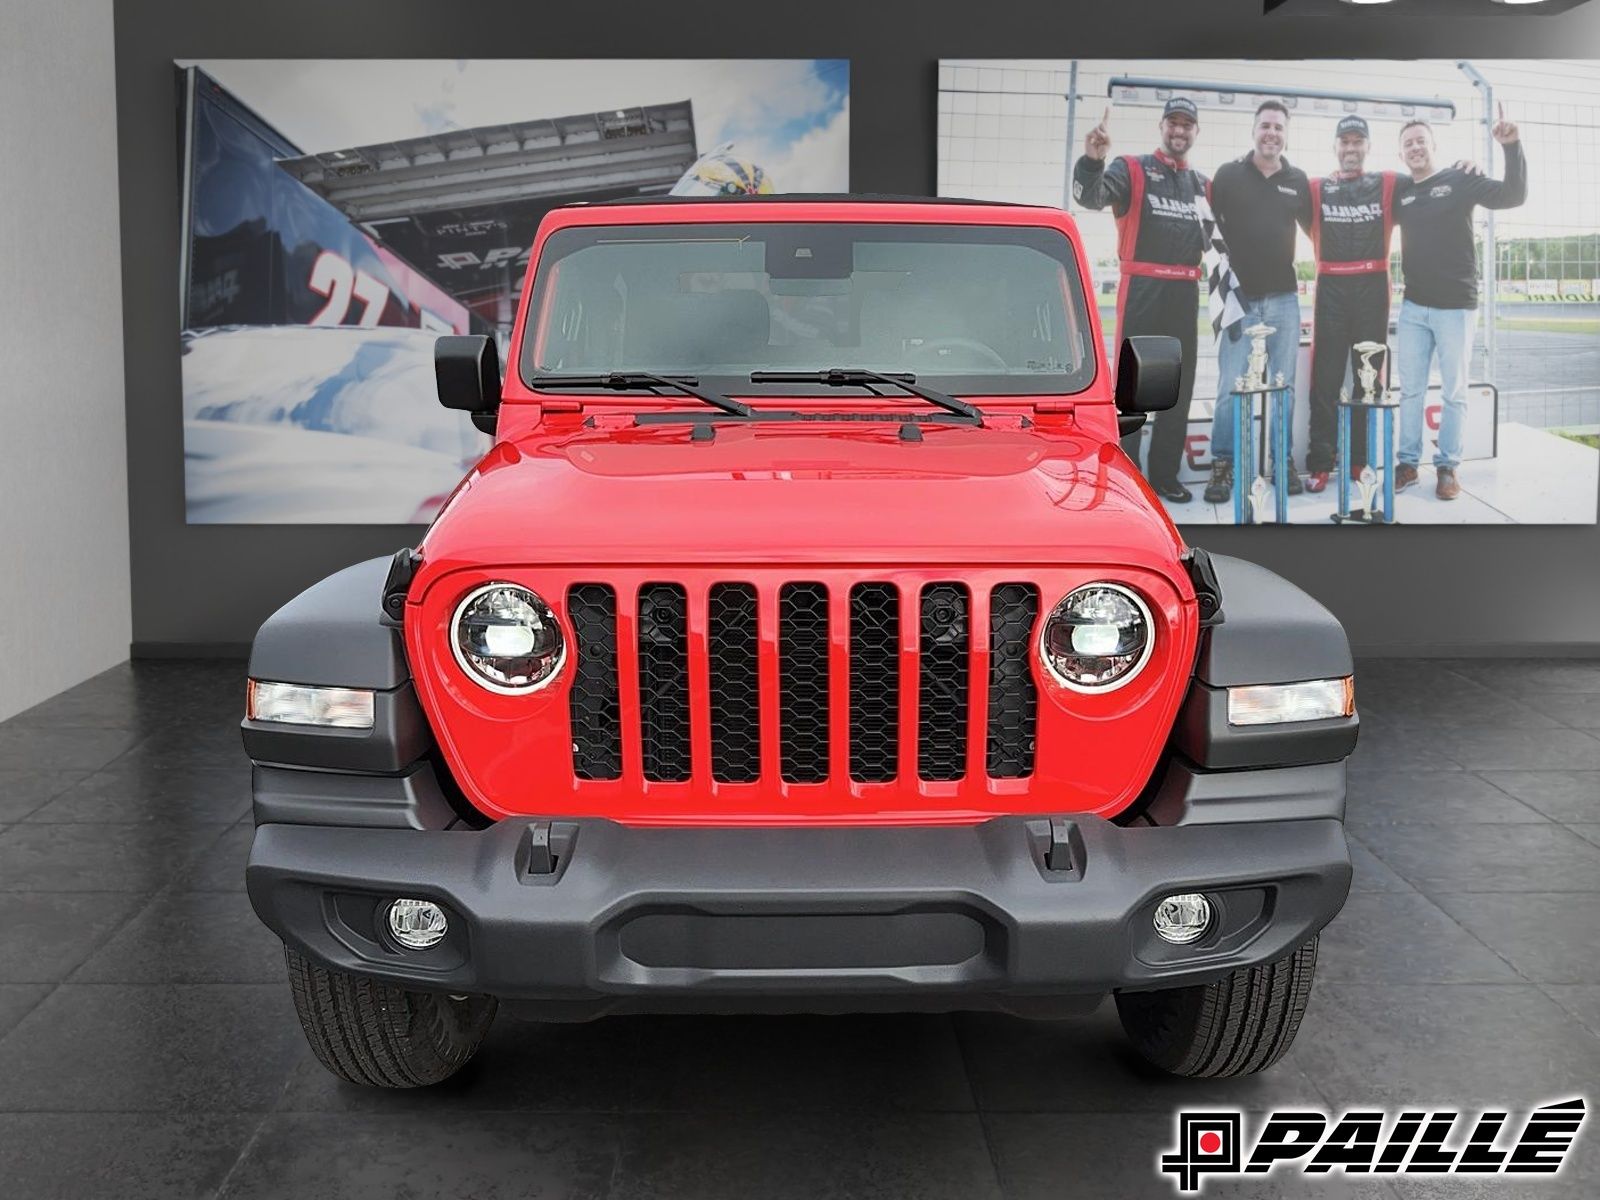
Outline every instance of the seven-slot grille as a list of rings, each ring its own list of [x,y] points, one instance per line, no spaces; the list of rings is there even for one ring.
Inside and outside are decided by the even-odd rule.
[[[637,712],[640,771],[647,782],[686,782],[694,772],[694,654],[703,653],[705,721],[710,777],[720,783],[757,783],[763,774],[763,709],[776,695],[777,771],[786,783],[825,783],[834,775],[832,703],[843,688],[848,709],[848,777],[856,783],[893,782],[900,776],[902,706],[916,704],[914,759],[919,782],[957,781],[967,776],[974,673],[981,672],[986,700],[975,701],[986,715],[985,772],[990,778],[1021,778],[1033,774],[1037,701],[1029,645],[1039,609],[1039,590],[1031,583],[1001,583],[987,594],[988,654],[974,655],[972,596],[966,584],[950,580],[925,583],[908,599],[893,582],[862,581],[834,594],[820,581],[781,583],[774,607],[777,651],[770,666],[762,656],[762,603],[756,584],[714,583],[703,596],[704,638],[690,638],[690,595],[681,583],[645,583],[633,597],[602,583],[575,583],[567,593],[567,611],[576,637],[577,663],[569,698],[574,773],[579,780],[617,780],[624,774],[623,712]],[[638,705],[620,703],[622,679],[636,679]],[[848,668],[836,669],[841,649]]]

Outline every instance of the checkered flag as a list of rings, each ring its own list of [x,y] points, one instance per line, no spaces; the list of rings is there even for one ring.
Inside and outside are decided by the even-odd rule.
[[[1196,196],[1196,210],[1202,226],[1204,247],[1203,264],[1209,286],[1208,309],[1215,336],[1220,337],[1224,331],[1243,321],[1245,313],[1239,297],[1240,283],[1230,264],[1228,251],[1207,198],[1202,194]]]

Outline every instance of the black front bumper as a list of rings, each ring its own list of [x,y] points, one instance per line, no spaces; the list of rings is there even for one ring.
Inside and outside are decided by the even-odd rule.
[[[1013,817],[971,826],[776,828],[640,828],[599,820],[559,822],[504,821],[485,830],[430,831],[265,824],[258,827],[246,876],[256,913],[288,943],[326,966],[428,989],[492,994],[557,1016],[582,1017],[609,1011],[1048,1008],[1048,998],[1197,983],[1287,954],[1335,916],[1348,892],[1351,870],[1342,822],[1322,819],[1125,828],[1091,816],[1058,821]],[[449,913],[449,932],[441,944],[423,952],[403,951],[386,932],[386,902],[400,896],[434,899]],[[1218,915],[1199,943],[1173,947],[1155,937],[1150,917],[1161,896],[1190,890],[1208,894]]]

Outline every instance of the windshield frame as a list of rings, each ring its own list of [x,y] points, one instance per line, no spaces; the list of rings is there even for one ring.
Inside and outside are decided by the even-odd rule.
[[[797,216],[793,219],[707,222],[672,219],[638,223],[572,224],[555,229],[542,241],[515,353],[518,380],[531,391],[559,395],[560,387],[541,377],[552,372],[537,370],[533,352],[556,267],[574,252],[610,239],[670,237],[704,234],[762,236],[777,225],[838,226],[864,239],[914,241],[931,234],[954,243],[1022,246],[1042,252],[1064,271],[1067,285],[1063,303],[1082,334],[1084,356],[1078,371],[1028,374],[914,372],[917,384],[949,394],[1014,399],[1079,395],[1092,389],[1101,375],[1091,281],[1082,272],[1075,242],[1061,227],[1050,224],[844,220]],[[847,405],[915,402],[910,395],[890,401],[868,390],[807,383],[754,383],[747,372],[723,374],[696,370],[701,385],[727,396],[817,398]],[[787,363],[771,363],[760,369],[811,369]],[[863,365],[842,361],[819,365],[819,369]],[[606,370],[626,372],[634,368],[617,363]]]

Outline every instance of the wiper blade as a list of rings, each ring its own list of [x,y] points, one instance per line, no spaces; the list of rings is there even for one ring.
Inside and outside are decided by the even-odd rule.
[[[894,386],[980,425],[983,415],[977,407],[957,398],[916,384],[916,375],[909,373],[885,373],[863,368],[832,368],[827,370],[794,372],[776,371],[754,371],[750,377],[752,383],[813,383],[831,386],[862,386],[881,385]]]
[[[667,376],[644,372],[631,371],[586,375],[534,375],[529,381],[536,389],[543,386],[584,388],[597,387],[620,391],[668,388],[693,397],[735,416],[747,418],[753,416],[752,408],[740,401],[700,387],[697,376]]]

